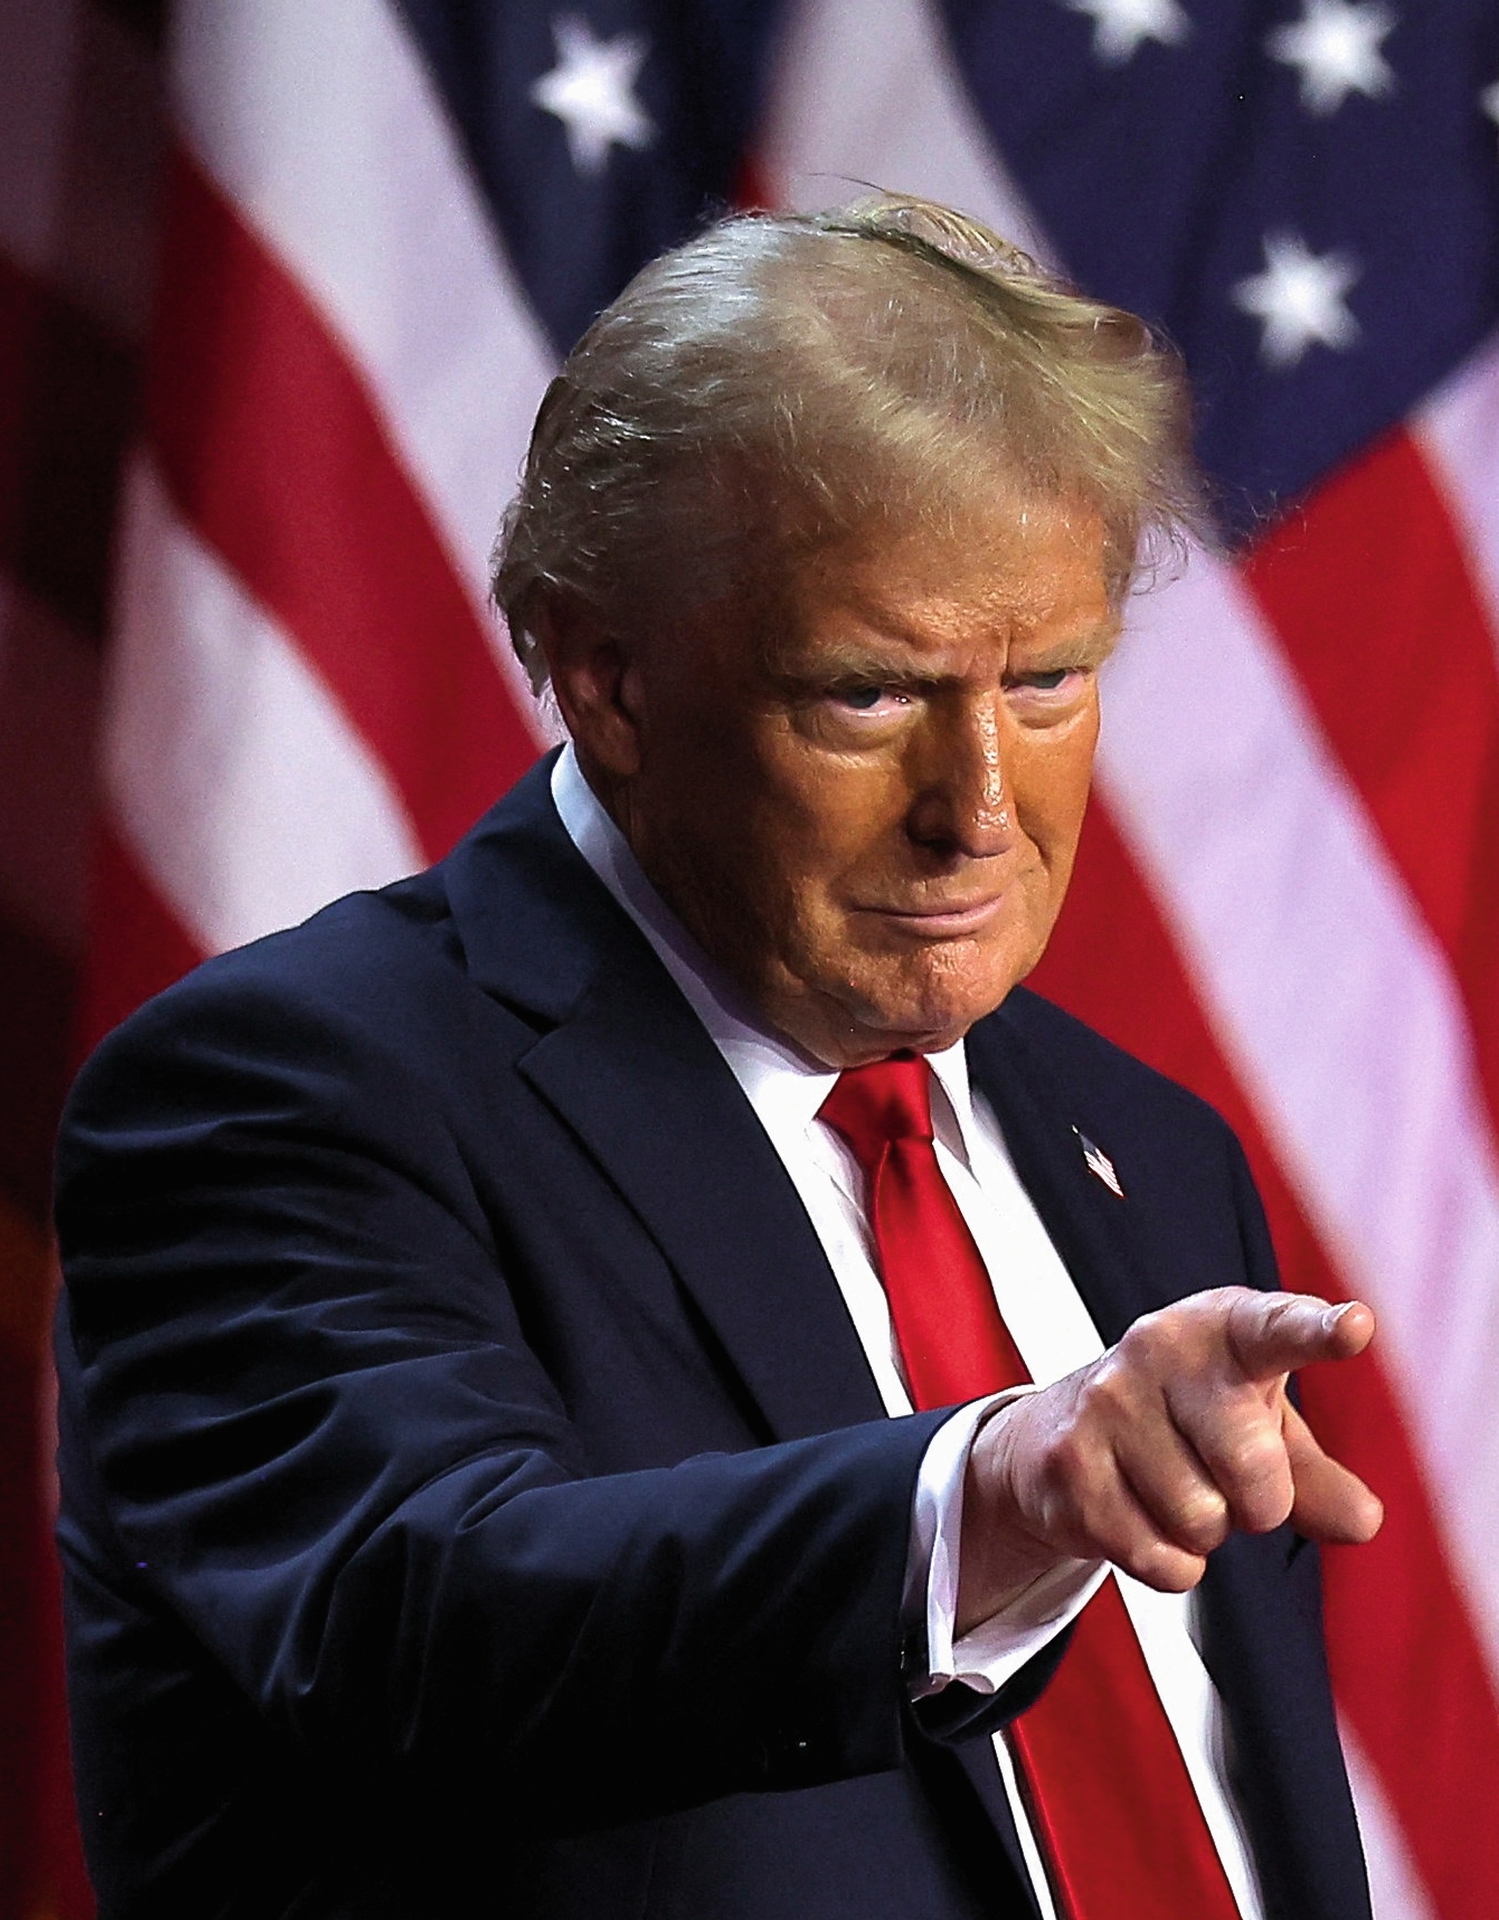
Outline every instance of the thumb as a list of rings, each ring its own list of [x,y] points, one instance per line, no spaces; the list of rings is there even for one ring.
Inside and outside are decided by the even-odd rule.
[[[1290,1521],[1304,1537],[1330,1544],[1364,1544],[1375,1536],[1383,1522],[1383,1504],[1360,1478],[1324,1451],[1298,1411],[1287,1402],[1284,1411],[1282,1432],[1294,1488]]]

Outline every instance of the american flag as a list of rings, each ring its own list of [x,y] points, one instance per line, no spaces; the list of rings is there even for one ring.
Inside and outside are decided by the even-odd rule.
[[[1376,1546],[1326,1556],[1333,1673],[1382,1920],[1493,1920],[1499,1901],[1499,1418],[1499,725],[1499,16],[1490,0],[564,0],[179,0],[168,43],[160,250],[139,433],[125,404],[51,403],[105,437],[70,457],[106,499],[127,437],[107,622],[101,552],[37,560],[48,522],[24,390],[48,357],[11,342],[89,337],[78,364],[127,374],[146,330],[139,290],[74,285],[72,252],[26,211],[43,163],[15,134],[101,88],[138,129],[92,121],[79,152],[126,144],[132,163],[64,181],[105,217],[144,222],[155,177],[145,10],[87,0],[11,0],[0,12],[0,138],[17,151],[0,212],[0,471],[9,487],[0,556],[0,740],[28,741],[25,779],[0,769],[0,985],[21,977],[9,930],[52,913],[49,953],[77,949],[77,909],[60,903],[90,785],[91,640],[108,626],[85,1031],[95,1033],[189,963],[438,856],[549,737],[483,604],[486,550],[556,358],[641,261],[732,201],[827,205],[867,182],[935,196],[983,217],[1093,290],[1159,321],[1189,358],[1225,546],[1132,603],[1129,637],[1107,675],[1098,792],[1068,910],[1036,984],[1224,1109],[1250,1148],[1291,1287],[1371,1300],[1382,1319],[1378,1358],[1304,1386],[1314,1421],[1386,1496],[1390,1519]],[[44,1837],[1,1857],[0,1914],[75,1910]],[[49,1712],[45,1684],[0,1722],[0,1783],[35,1815],[40,1789],[18,1750]],[[29,1140],[56,1094],[54,1056],[3,1091]],[[15,1648],[46,1648],[45,1582],[34,1577]],[[41,1267],[28,1195],[12,1180],[29,1292]],[[33,1551],[24,1503],[10,1502],[6,1553]],[[38,1315],[0,1322],[23,1369]],[[44,41],[62,90],[25,83]],[[66,964],[32,995],[65,997]]]

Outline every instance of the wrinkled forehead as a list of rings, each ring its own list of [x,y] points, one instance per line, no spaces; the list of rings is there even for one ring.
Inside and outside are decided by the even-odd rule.
[[[776,551],[759,548],[749,569],[691,604],[679,603],[677,619],[648,623],[646,643],[670,671],[722,673],[730,680],[801,676],[809,667],[830,674],[841,659],[851,678],[904,664],[915,672],[920,656],[958,665],[970,648],[1021,643],[1060,648],[1081,660],[1101,661],[1119,634],[1120,602],[1110,571],[1108,529],[1087,500],[1028,492],[1012,487],[986,490],[959,508],[951,501],[932,514],[880,514],[820,543]]]
[[[876,624],[907,618],[938,622],[955,619],[1025,628],[1052,623],[1071,609],[1084,608],[1089,622],[1115,630],[1118,604],[1109,577],[1109,534],[1099,511],[1080,496],[1052,496],[1004,486],[961,502],[944,502],[941,512],[856,528],[846,539],[805,556],[787,573],[791,607],[805,611],[837,601]]]
[[[778,590],[770,597],[781,602],[831,570],[876,581],[890,572],[896,554],[904,579],[925,578],[939,594],[958,555],[992,571],[997,592],[1046,600],[1060,560],[1071,569],[1077,555],[1097,566],[1110,607],[1119,612],[1137,572],[1139,531],[1136,519],[1115,500],[1101,499],[1084,475],[1025,472],[1006,445],[990,445],[954,430],[946,455],[934,461],[923,446],[914,454],[874,434],[864,443],[822,450],[816,462],[788,474],[772,468],[762,476],[767,522],[748,537],[743,554],[745,572]]]

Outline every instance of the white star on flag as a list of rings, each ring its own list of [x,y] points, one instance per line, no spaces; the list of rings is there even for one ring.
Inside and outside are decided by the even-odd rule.
[[[1092,51],[1100,59],[1113,65],[1127,62],[1146,39],[1168,44],[1180,42],[1190,32],[1191,21],[1176,0],[1063,0],[1068,9],[1088,15],[1096,23]]]
[[[593,175],[604,169],[613,143],[641,151],[655,138],[655,126],[633,95],[633,87],[649,45],[640,35],[622,34],[608,41],[597,40],[586,20],[569,14],[553,21],[553,35],[559,64],[531,87],[531,100],[563,121],[573,165],[579,173]]]
[[[1499,81],[1498,79],[1480,93],[1480,104],[1486,115],[1499,124]]]
[[[1393,30],[1397,18],[1386,6],[1376,3],[1358,4],[1356,0],[1304,0],[1303,19],[1272,31],[1265,44],[1270,56],[1300,70],[1302,105],[1321,116],[1335,111],[1353,91],[1374,99],[1392,91],[1396,75],[1381,51],[1381,41]]]
[[[1359,276],[1359,270],[1344,254],[1314,255],[1298,235],[1285,234],[1265,236],[1265,271],[1241,282],[1232,290],[1234,304],[1262,321],[1261,355],[1266,362],[1279,370],[1294,367],[1313,343],[1344,351],[1358,338],[1359,325],[1345,303],[1345,296]]]

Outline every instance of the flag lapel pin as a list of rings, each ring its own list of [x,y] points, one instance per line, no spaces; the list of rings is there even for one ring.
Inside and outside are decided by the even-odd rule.
[[[1084,1162],[1090,1171],[1113,1193],[1121,1199],[1126,1197],[1112,1160],[1074,1125],[1072,1130],[1080,1145]]]

